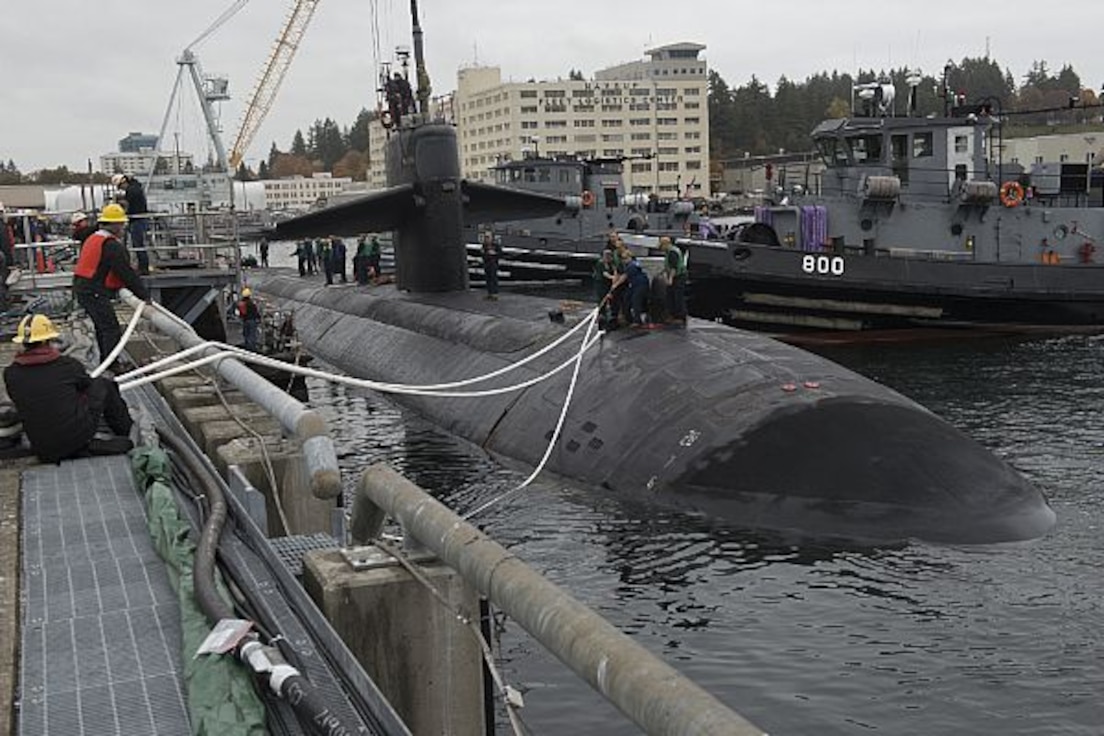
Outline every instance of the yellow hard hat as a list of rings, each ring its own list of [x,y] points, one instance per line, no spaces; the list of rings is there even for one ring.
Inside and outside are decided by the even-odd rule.
[[[98,219],[100,222],[115,223],[124,223],[128,222],[128,217],[123,207],[118,204],[112,203],[105,205]]]
[[[241,291],[242,298],[251,297],[253,291],[248,287],[244,287]]]
[[[48,317],[42,314],[35,314],[24,317],[19,323],[16,336],[12,341],[25,345],[42,342],[58,338],[60,334]]]

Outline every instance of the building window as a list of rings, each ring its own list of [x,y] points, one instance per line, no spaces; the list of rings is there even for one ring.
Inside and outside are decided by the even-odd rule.
[[[629,122],[630,126],[650,126],[652,121],[648,118],[632,118]]]
[[[678,124],[677,118],[656,118],[656,126],[674,126]]]
[[[696,102],[686,102],[683,107],[688,110],[695,109],[693,110],[700,109],[700,103]]]
[[[689,96],[700,96],[700,88],[696,87],[689,87],[684,90],[684,95]]]
[[[564,98],[566,95],[565,90],[545,90],[545,98]]]
[[[954,138],[954,150],[956,154],[964,154],[968,152],[968,136],[964,135],[956,135]]]
[[[702,168],[701,161],[693,160],[695,161],[690,161],[686,162],[686,170],[699,170]]]
[[[563,120],[559,120],[557,121],[545,121],[545,128],[567,128],[567,121]]]
[[[592,96],[592,91],[589,89],[576,89],[572,91],[572,97],[577,98],[588,98]]]
[[[683,120],[686,125],[700,125],[700,117],[688,117]]]
[[[641,133],[631,133],[631,141],[647,141],[651,140],[651,134],[647,132]]]
[[[649,172],[653,169],[650,162],[644,162],[642,163],[633,163],[631,166],[631,171],[634,173],[644,173]]]
[[[520,91],[520,98],[537,98],[537,90],[533,89],[524,89]]]
[[[521,121],[521,129],[525,130],[526,129],[534,129],[538,128],[539,123],[536,121]]]
[[[537,114],[538,110],[537,106],[522,106],[520,109],[521,114]]]
[[[658,170],[660,171],[677,172],[679,169],[679,162],[658,162]]]
[[[592,119],[577,119],[573,121],[573,126],[577,128],[588,127],[595,127],[595,121]]]
[[[602,119],[602,128],[617,128],[621,127],[622,123],[621,119]]]

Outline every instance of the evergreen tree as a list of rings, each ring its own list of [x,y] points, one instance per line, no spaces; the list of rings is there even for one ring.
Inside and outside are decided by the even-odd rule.
[[[290,151],[293,155],[302,156],[307,156],[307,146],[301,131],[300,130],[296,130],[291,144]]]

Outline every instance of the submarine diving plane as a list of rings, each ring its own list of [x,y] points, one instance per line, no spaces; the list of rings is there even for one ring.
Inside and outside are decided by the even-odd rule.
[[[607,334],[583,355],[560,437],[547,460],[548,471],[596,489],[679,508],[740,526],[880,542],[916,539],[957,545],[1031,539],[1046,534],[1056,517],[1041,492],[1005,462],[917,403],[839,365],[767,337],[692,318],[684,329],[626,329]],[[401,119],[388,140],[388,188],[278,224],[270,237],[280,240],[394,230],[397,283],[368,289],[326,288],[293,278],[259,274],[253,286],[295,311],[298,330],[310,352],[353,376],[394,383],[435,384],[483,375],[515,363],[563,335],[570,325],[549,319],[551,301],[518,295],[491,302],[469,289],[463,224],[549,215],[565,205],[556,198],[462,180],[454,127],[427,121],[428,89],[418,86],[418,111]],[[522,390],[477,398],[410,396],[395,397],[438,425],[477,444],[500,459],[532,467],[541,462],[572,380],[569,370]],[[538,377],[565,357],[551,353],[517,369],[521,379]],[[416,4],[412,2],[417,79],[426,79]]]

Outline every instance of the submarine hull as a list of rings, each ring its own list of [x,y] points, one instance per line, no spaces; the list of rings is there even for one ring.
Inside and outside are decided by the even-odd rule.
[[[623,330],[608,334],[584,356],[570,410],[546,469],[564,477],[634,498],[672,506],[742,526],[875,541],[923,540],[947,543],[988,543],[1031,539],[1047,533],[1056,518],[1042,494],[1003,461],[915,402],[834,363],[767,337],[693,319],[688,328]],[[409,294],[391,289],[322,288],[291,278],[261,275],[254,286],[292,309],[308,351],[353,376],[396,383],[431,384],[481,375],[513,363],[552,341],[589,310],[582,307],[561,326],[546,316],[558,303],[527,297],[486,303],[478,293]],[[570,369],[525,390],[484,398],[393,397],[445,429],[473,441],[495,455],[534,467],[542,458],[569,387]],[[580,343],[573,339],[552,354],[478,388],[510,384],[538,375],[571,356]]]

